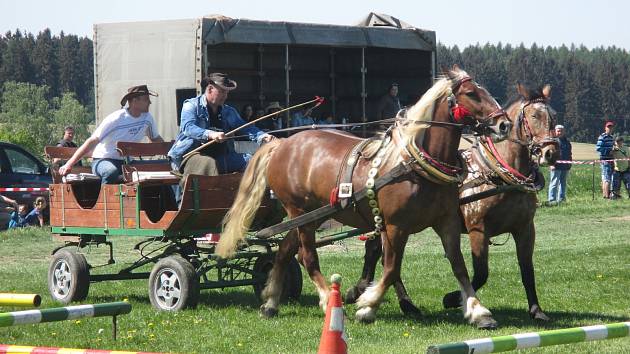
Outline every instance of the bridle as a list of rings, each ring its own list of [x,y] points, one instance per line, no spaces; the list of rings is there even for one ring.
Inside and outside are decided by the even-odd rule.
[[[415,139],[410,139],[402,146],[403,156],[405,163],[422,176],[433,182],[440,184],[459,184],[466,178],[467,172],[464,162],[459,160],[461,166],[454,166],[447,163],[431,157],[421,144],[417,144]],[[469,77],[464,77],[453,84],[447,99],[449,107],[450,122],[430,121],[416,121],[415,124],[424,124],[430,126],[452,126],[460,129],[465,126],[469,126],[479,135],[485,135],[488,131],[490,122],[497,117],[507,116],[506,112],[497,104],[497,109],[482,119],[474,119],[473,113],[467,108],[457,102],[456,94],[462,84],[473,80]],[[399,127],[409,122],[402,119],[406,119],[406,111],[399,113],[396,125]],[[397,129],[398,135],[398,139],[393,140],[403,141],[401,134],[401,129]]]
[[[487,116],[480,119],[474,119],[474,116],[471,111],[457,101],[456,94],[463,84],[467,82],[472,81],[475,86],[480,87],[477,83],[473,81],[471,77],[466,76],[454,83],[451,89],[451,93],[447,97],[449,108],[449,114],[452,122],[461,126],[470,126],[473,132],[477,135],[487,135],[490,123],[495,119],[502,116],[507,116],[506,112],[498,105],[496,110],[492,112]],[[433,125],[440,122],[432,122]]]
[[[549,108],[548,102],[544,97],[531,100],[527,100],[521,103],[520,110],[514,128],[519,136],[525,135],[526,140],[524,142],[520,136],[518,139],[509,138],[508,140],[527,148],[529,157],[533,172],[528,177],[522,174],[511,166],[502,158],[491,139],[486,138],[485,141],[479,140],[480,152],[489,167],[507,183],[521,187],[526,191],[535,192],[539,189],[536,185],[536,167],[537,163],[531,157],[540,157],[542,150],[546,145],[559,143],[559,139],[554,137],[552,132],[553,126],[553,116]],[[526,107],[535,103],[544,103],[547,114],[547,127],[548,135],[538,141],[533,133],[525,112]]]
[[[514,129],[516,129],[518,134],[520,135],[524,134],[527,140],[523,141],[522,138],[516,139],[508,139],[511,141],[527,147],[530,157],[540,157],[545,146],[553,144],[559,144],[559,138],[554,137],[553,130],[553,117],[546,99],[542,97],[522,102],[519,110],[519,114],[516,120]],[[533,133],[528,120],[525,110],[527,107],[536,103],[543,103],[547,114],[546,128],[548,135],[541,139],[537,139]]]

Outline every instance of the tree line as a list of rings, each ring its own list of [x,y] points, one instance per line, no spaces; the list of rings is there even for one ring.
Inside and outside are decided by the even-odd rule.
[[[17,30],[0,36],[0,141],[6,141],[18,144],[41,156],[45,145],[56,144],[62,136],[64,126],[74,125],[77,141],[83,141],[88,135],[88,124],[94,121],[94,112],[93,47],[91,39],[74,35],[67,35],[62,32],[58,35],[52,35],[48,28],[35,35]]]
[[[566,126],[568,137],[574,141],[594,143],[603,129],[603,125],[606,120],[611,120],[617,123],[619,134],[627,135],[630,128],[630,56],[626,50],[614,47],[589,49],[583,46],[540,47],[535,44],[528,48],[523,45],[515,46],[500,44],[492,44],[469,46],[461,50],[457,46],[449,47],[439,43],[437,48],[438,67],[447,68],[457,63],[494,95],[500,103],[504,103],[515,94],[515,82],[526,81],[538,85],[550,84],[552,88],[551,105],[557,113],[557,122]]]

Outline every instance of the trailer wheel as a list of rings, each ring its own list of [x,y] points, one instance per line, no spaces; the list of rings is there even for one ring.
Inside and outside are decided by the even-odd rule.
[[[301,295],[303,283],[301,268],[298,262],[295,258],[292,258],[286,271],[283,289],[281,297],[281,301],[285,302],[288,300],[298,300]],[[260,299],[268,277],[273,265],[275,254],[260,256],[256,261],[253,268],[254,272],[265,274],[264,279],[265,280],[253,285],[255,295]]]
[[[59,249],[54,255],[48,270],[48,286],[50,294],[54,300],[63,304],[68,304],[71,302],[84,300],[87,296],[89,291],[90,279],[88,264],[84,255],[75,252],[67,249]]]
[[[197,305],[199,298],[199,279],[192,264],[180,256],[170,256],[160,260],[154,265],[149,278],[149,295],[151,303],[155,308],[165,311],[178,311],[188,307],[193,308]]]

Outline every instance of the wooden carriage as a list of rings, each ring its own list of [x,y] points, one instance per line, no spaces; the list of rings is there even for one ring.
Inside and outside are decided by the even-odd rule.
[[[257,295],[261,291],[273,261],[274,250],[279,239],[260,240],[251,239],[234,260],[220,259],[213,254],[223,217],[231,205],[242,177],[238,173],[216,176],[191,175],[186,178],[180,204],[176,202],[175,193],[181,177],[171,173],[170,163],[164,158],[172,143],[118,143],[118,149],[125,158],[123,169],[123,179],[120,184],[101,184],[100,178],[93,175],[88,167],[75,166],[71,175],[61,177],[58,172],[59,164],[52,164],[53,183],[50,187],[50,223],[53,236],[65,244],[53,251],[54,256],[48,272],[49,291],[55,300],[65,303],[86,298],[90,282],[131,279],[149,279],[151,303],[161,310],[175,310],[196,305],[200,289],[252,285]],[[152,242],[169,244],[158,255],[144,256],[130,266],[111,274],[90,274],[90,265],[83,250],[88,246],[106,244],[109,248],[110,259],[107,264],[114,264],[112,241],[121,236],[141,236],[138,245]],[[256,217],[262,227],[281,220],[283,216],[276,212],[273,201],[268,194]],[[288,276],[287,297],[298,298],[301,292],[302,280],[301,271],[296,261]],[[52,160],[68,160],[76,148],[46,147],[46,154]],[[138,271],[143,265],[155,263],[151,272]],[[174,287],[176,291],[163,292]]]

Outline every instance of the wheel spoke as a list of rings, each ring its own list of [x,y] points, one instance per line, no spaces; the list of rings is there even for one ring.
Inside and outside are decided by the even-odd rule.
[[[170,279],[169,275],[165,272],[160,275],[160,283],[163,284],[169,284],[168,282]]]
[[[173,287],[179,288],[179,279],[178,277],[174,272],[169,279],[169,285]]]
[[[168,297],[164,299],[166,301],[164,301],[167,307],[169,308],[173,307],[174,299],[175,298],[168,296],[170,297]]]

